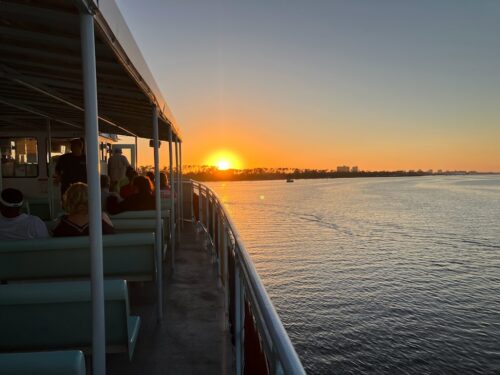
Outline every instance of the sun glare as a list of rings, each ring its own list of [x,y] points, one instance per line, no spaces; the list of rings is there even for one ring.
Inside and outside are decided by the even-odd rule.
[[[206,164],[217,167],[217,169],[223,171],[231,169],[241,169],[241,164],[240,159],[236,155],[229,151],[223,150],[225,151],[218,151],[214,153],[207,159]]]
[[[230,169],[231,166],[229,161],[225,160],[219,160],[217,164],[217,168],[220,170],[226,170]]]

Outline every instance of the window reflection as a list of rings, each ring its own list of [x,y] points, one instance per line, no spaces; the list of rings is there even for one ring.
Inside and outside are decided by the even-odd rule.
[[[0,140],[1,162],[2,168],[2,177],[38,177],[38,150],[37,139],[32,137],[2,137]]]

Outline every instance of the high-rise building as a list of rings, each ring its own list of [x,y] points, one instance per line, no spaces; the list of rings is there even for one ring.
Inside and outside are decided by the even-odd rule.
[[[354,166],[351,168],[351,172],[354,173],[358,173],[358,166]]]
[[[349,166],[345,166],[346,165],[342,166],[338,166],[337,168],[337,172],[340,173],[346,173],[350,172],[350,170]]]

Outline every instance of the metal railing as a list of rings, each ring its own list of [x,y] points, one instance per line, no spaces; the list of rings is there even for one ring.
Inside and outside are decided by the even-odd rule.
[[[226,321],[231,332],[234,349],[235,373],[239,375],[243,373],[296,374],[305,374],[302,364],[268,295],[231,217],[216,193],[207,186],[192,180],[184,180],[183,185],[185,190],[189,184],[190,198],[190,215],[199,228],[207,234],[207,246],[212,255],[212,261],[217,266],[218,285],[224,289]],[[181,209],[185,211],[188,203]]]

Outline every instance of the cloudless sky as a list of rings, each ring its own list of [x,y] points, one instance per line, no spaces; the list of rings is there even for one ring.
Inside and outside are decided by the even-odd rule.
[[[118,4],[142,52],[181,128],[183,136],[183,164],[205,164],[215,152],[225,150],[237,156],[242,167],[334,168],[338,165],[357,165],[362,169],[456,169],[500,171],[500,0],[313,0],[309,1],[281,0],[162,0],[152,1],[118,0]]]

